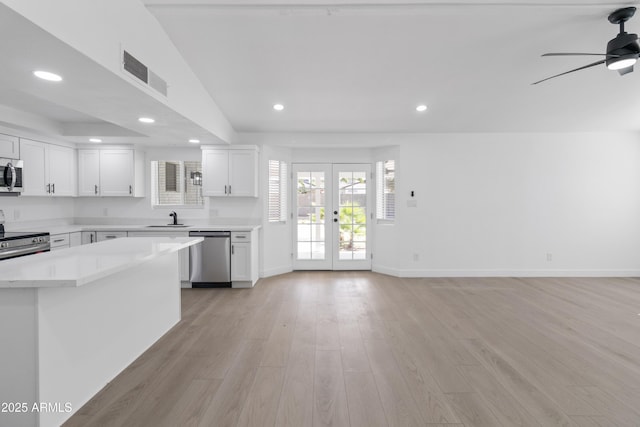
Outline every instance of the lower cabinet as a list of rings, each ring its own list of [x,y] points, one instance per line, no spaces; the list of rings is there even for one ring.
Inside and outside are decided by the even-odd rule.
[[[50,250],[53,251],[71,247],[80,245],[81,239],[81,232],[74,232],[72,233],[65,233],[55,234],[50,236]]]
[[[231,232],[231,275],[232,287],[237,288],[252,288],[258,279],[258,236],[256,231],[248,232]]]
[[[118,238],[122,238],[127,237],[127,232],[125,231],[99,231],[96,233],[97,241],[98,242],[104,241],[106,240],[110,240]]]
[[[81,234],[81,243],[82,245],[87,244],[89,244],[97,242],[97,238],[96,233],[98,232],[92,231],[82,231]]]

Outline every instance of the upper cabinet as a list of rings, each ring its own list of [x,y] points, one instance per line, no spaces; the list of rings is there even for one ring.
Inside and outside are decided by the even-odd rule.
[[[0,157],[4,158],[15,159],[19,159],[19,139],[18,137],[2,134],[0,134]]]
[[[136,149],[78,149],[78,178],[79,196],[105,196],[144,197],[144,154]]]
[[[231,149],[224,149],[208,147],[202,147],[203,153],[203,195],[213,197],[258,197],[258,151],[256,146],[241,146]]]
[[[21,159],[24,163],[23,172],[23,182],[24,188],[22,196],[76,196],[76,172],[75,149],[21,138],[20,145]]]

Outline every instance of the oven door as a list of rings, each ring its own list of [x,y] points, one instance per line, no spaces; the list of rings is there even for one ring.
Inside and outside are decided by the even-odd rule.
[[[23,188],[23,160],[0,159],[0,192],[21,192]]]

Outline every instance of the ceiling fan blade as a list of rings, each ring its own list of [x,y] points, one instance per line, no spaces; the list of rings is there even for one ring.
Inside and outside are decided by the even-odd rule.
[[[632,64],[631,66],[624,68],[618,70],[618,71],[621,76],[629,73],[633,72],[634,68],[634,67]]]
[[[605,63],[607,61],[605,60],[602,60],[595,62],[575,69],[555,75],[536,82],[532,83],[532,85],[535,85],[554,78],[571,73],[578,71]]]
[[[619,55],[606,54],[590,53],[546,53],[541,55],[542,57],[553,56],[600,56],[615,57],[619,57]]]

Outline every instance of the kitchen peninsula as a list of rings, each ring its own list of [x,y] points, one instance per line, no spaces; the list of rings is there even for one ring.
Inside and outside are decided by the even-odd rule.
[[[0,417],[0,425],[23,426],[58,426],[67,419],[88,400],[180,320],[179,251],[202,241],[201,237],[155,238],[131,237],[3,261],[0,279],[0,401],[7,405]]]

